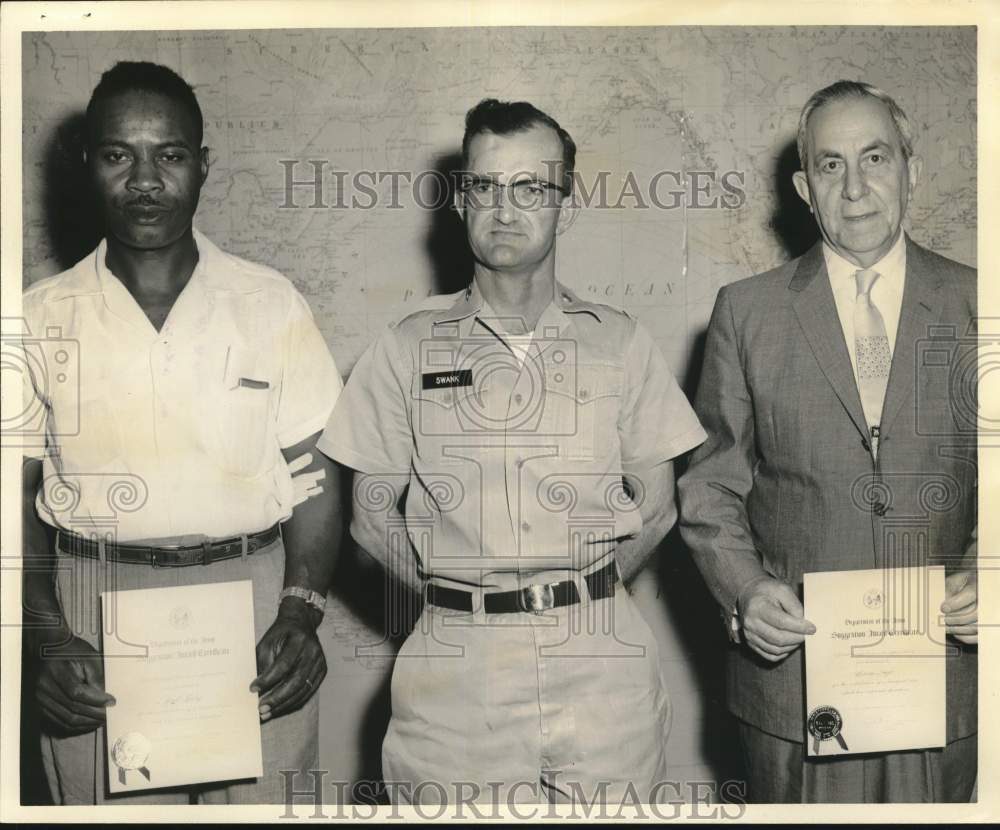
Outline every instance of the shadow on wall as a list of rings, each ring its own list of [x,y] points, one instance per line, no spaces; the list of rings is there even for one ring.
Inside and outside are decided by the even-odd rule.
[[[793,184],[793,174],[800,169],[797,147],[794,140],[787,143],[776,158],[773,176],[776,192],[776,203],[769,225],[784,249],[786,260],[795,258],[805,253],[820,237],[814,218],[811,214],[808,206],[799,196]]]
[[[331,582],[331,593],[365,623],[374,637],[383,636],[393,651],[397,651],[416,623],[422,610],[422,599],[401,583],[388,575],[385,570],[356,544],[345,529],[342,554]],[[351,803],[372,803],[373,798],[383,799],[377,784],[382,780],[381,747],[391,714],[391,672],[388,672],[376,692],[369,701],[362,715],[359,745],[355,748],[360,760],[358,775],[347,797]],[[352,492],[348,486],[344,492]],[[405,503],[405,492],[401,502]]]
[[[689,664],[705,715],[700,740],[701,754],[719,781],[726,779],[741,780],[745,774],[736,739],[736,722],[726,709],[723,656],[729,646],[716,605],[675,526],[658,548],[660,591],[671,621],[684,650],[690,657]],[[808,206],[795,191],[792,176],[800,167],[796,143],[791,141],[776,155],[773,173],[776,201],[768,226],[783,249],[782,263],[801,256],[821,238]],[[694,333],[691,358],[680,382],[689,400],[694,402],[704,361],[707,329]],[[680,460],[676,472],[679,478],[690,456]]]
[[[685,665],[690,674],[690,686],[697,690],[698,703],[695,708],[701,716],[697,761],[707,766],[714,781],[744,780],[745,773],[736,738],[736,721],[727,709],[725,699],[724,656],[728,647],[728,641],[717,606],[675,526],[654,552],[653,558],[657,560],[659,596],[685,656]],[[668,757],[668,763],[692,764],[696,759]],[[684,705],[687,710],[692,704],[675,700],[675,706]]]
[[[800,167],[796,143],[792,139],[776,154],[772,175],[775,192],[775,206],[766,226],[762,231],[771,231],[783,250],[782,263],[800,256],[810,249],[820,238],[818,228],[807,204],[800,198],[793,184],[793,175]],[[678,380],[690,401],[694,401],[703,363],[707,329],[692,333],[693,341],[691,356],[683,378]],[[748,272],[745,277],[753,276]]]
[[[430,212],[429,230],[426,239],[426,251],[433,267],[433,294],[448,294],[464,289],[471,283],[473,271],[473,257],[468,244],[464,225],[454,208],[455,187],[459,180],[457,175],[464,167],[461,152],[453,152],[438,157],[433,161],[434,179],[442,184],[447,183],[447,199],[435,193],[430,196],[439,207]]]
[[[82,111],[68,117],[58,124],[52,132],[45,149],[41,197],[49,247],[59,271],[69,268],[93,250],[101,239],[102,227],[82,157],[85,140],[85,117]]]

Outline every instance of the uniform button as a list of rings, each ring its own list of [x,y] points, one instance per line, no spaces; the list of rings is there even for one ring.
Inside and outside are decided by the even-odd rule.
[[[588,390],[582,388],[579,392],[579,398],[582,400],[586,400],[588,396]]]
[[[515,462],[515,466],[519,469],[524,466],[524,459],[520,457],[518,457]]]
[[[530,532],[531,528],[531,527],[529,523],[525,521],[526,522],[522,522],[521,528],[525,533]]]
[[[554,378],[555,382],[559,383],[563,382],[565,376],[561,373],[555,373]]]
[[[514,398],[516,404],[520,405],[523,401],[523,396],[520,394],[516,394]]]

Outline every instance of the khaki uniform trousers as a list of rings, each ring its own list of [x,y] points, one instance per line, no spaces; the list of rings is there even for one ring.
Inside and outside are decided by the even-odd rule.
[[[481,594],[474,594],[472,615],[425,604],[421,618],[397,655],[391,683],[392,716],[383,745],[383,775],[393,803],[537,803],[594,800],[620,804],[630,786],[644,803],[665,775],[665,749],[672,714],[662,675],[657,644],[651,630],[620,581],[613,598],[591,601],[580,572],[556,571],[531,576],[532,583],[574,578],[583,602],[543,612],[488,614],[482,611]]]

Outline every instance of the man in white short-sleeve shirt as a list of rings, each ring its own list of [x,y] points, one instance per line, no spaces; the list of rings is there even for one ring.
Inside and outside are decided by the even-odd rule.
[[[147,63],[120,63],[104,74],[88,105],[85,159],[107,229],[96,250],[66,272],[35,284],[24,294],[26,415],[38,414],[37,440],[24,451],[25,604],[31,660],[37,663],[36,699],[43,719],[42,754],[55,803],[281,803],[287,782],[280,770],[303,771],[317,766],[317,691],[327,669],[316,633],[341,535],[337,473],[321,452],[311,452],[341,390],[341,378],[304,299],[281,273],[225,253],[191,226],[208,167],[208,149],[202,146],[202,116],[192,89],[170,69]],[[98,596],[101,591],[243,580],[252,580],[259,674],[251,686],[260,696],[264,774],[260,779],[112,797],[106,790],[104,711],[115,702],[103,689]]]

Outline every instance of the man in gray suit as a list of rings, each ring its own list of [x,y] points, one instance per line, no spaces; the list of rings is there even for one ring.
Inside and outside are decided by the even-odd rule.
[[[900,229],[922,167],[905,114],[887,94],[867,84],[841,80],[811,96],[800,117],[798,146],[802,170],[794,174],[794,186],[815,216],[823,240],[801,257],[766,273],[726,286],[719,293],[710,323],[696,410],[709,435],[679,482],[682,533],[723,613],[733,644],[727,653],[727,699],[738,721],[753,802],[969,801],[976,777],[976,598],[975,271],[924,249]],[[945,565],[947,598],[941,608],[948,630],[946,748],[810,759],[806,756],[802,642],[815,631],[799,599],[803,573],[915,565]]]

